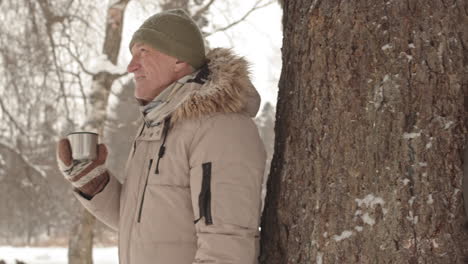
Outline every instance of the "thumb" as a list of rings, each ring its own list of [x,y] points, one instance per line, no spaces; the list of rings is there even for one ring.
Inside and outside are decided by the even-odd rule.
[[[61,138],[57,144],[57,151],[56,149],[57,159],[60,161],[66,166],[70,166],[72,163],[72,154],[69,140],[65,138]]]
[[[98,145],[97,154],[97,160],[96,160],[98,164],[104,164],[107,158],[108,152],[107,148],[105,144],[100,144]]]

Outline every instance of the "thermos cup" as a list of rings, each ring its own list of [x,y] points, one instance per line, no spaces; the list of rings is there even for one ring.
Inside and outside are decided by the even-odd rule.
[[[97,157],[98,134],[90,132],[72,132],[67,135],[70,145],[72,152],[72,156],[73,160],[86,161],[95,160]]]

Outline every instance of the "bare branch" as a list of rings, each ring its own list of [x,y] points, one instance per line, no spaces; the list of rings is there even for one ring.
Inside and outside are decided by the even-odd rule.
[[[66,18],[63,16],[57,16],[51,11],[49,7],[49,3],[45,0],[38,0],[39,4],[44,16],[46,29],[48,38],[52,49],[52,55],[56,74],[59,80],[60,85],[60,89],[64,98],[64,105],[66,113],[66,118],[68,122],[72,122],[70,118],[70,113],[65,92],[65,86],[64,88],[63,78],[59,70],[59,65],[56,52],[56,46],[57,46],[53,37],[53,30],[52,26],[56,23],[61,23]]]
[[[207,37],[216,33],[219,32],[227,30],[243,21],[252,13],[257,10],[268,6],[276,2],[274,0],[270,1],[265,4],[261,5],[259,4],[264,0],[257,0],[253,7],[243,16],[239,19],[226,26],[219,28],[218,28],[211,32],[205,34],[205,37]]]
[[[70,123],[70,112],[68,106],[65,90],[64,83],[62,76],[59,70],[59,67],[56,54],[56,46],[50,28],[47,29],[47,34],[49,38],[52,50],[53,60],[57,77],[58,77],[60,86],[60,89],[64,98],[64,105],[66,113],[66,118]]]
[[[60,16],[55,14],[51,11],[50,6],[47,0],[38,0],[39,5],[43,13],[44,17],[46,20],[46,26],[49,28],[51,28],[53,24],[62,22],[65,20],[66,16]]]
[[[193,15],[193,19],[196,21],[198,21],[203,13],[205,13],[210,7],[214,2],[216,0],[210,0],[210,2],[205,5],[205,6],[201,8]]]
[[[69,71],[64,71],[64,73],[67,73],[73,76],[78,79],[78,84],[80,88],[80,92],[82,96],[84,103],[84,107],[85,113],[87,116],[88,112],[88,105],[87,98],[85,94],[84,89],[82,82],[81,75],[77,73]]]
[[[79,59],[67,45],[60,45],[60,47],[65,49],[74,60],[76,62],[77,62],[83,72],[91,76],[92,76],[96,73],[94,73],[87,69],[86,68],[82,61]]]
[[[47,176],[47,174],[40,168],[31,162],[30,162],[28,158],[17,150],[18,149],[10,145],[2,140],[0,140],[0,147],[3,148],[4,148],[11,152],[16,154],[22,161],[22,162],[34,171],[44,178],[48,177]],[[30,175],[25,175],[29,178],[31,182],[33,182],[29,176]]]
[[[127,72],[123,72],[125,73],[117,74],[112,74],[112,77],[115,79],[117,79],[125,76],[129,73]]]
[[[8,118],[13,124],[21,133],[21,134],[26,135],[25,131],[24,130],[16,121],[11,114],[6,108],[0,96],[0,107],[4,113],[5,113]]]

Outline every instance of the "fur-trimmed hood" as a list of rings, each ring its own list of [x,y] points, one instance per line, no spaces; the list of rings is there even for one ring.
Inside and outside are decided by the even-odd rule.
[[[165,94],[161,104],[150,111],[145,118],[145,122],[151,124],[157,124],[164,120],[167,116],[171,115],[171,123],[183,120],[197,118],[214,113],[220,112],[229,113],[245,113],[253,117],[257,114],[260,104],[260,96],[252,84],[249,77],[249,67],[248,63],[244,58],[237,56],[229,49],[217,48],[210,51],[207,55],[207,64],[199,70],[190,75],[184,77],[172,84],[173,87],[167,87],[169,94]],[[159,100],[160,95],[154,99]]]

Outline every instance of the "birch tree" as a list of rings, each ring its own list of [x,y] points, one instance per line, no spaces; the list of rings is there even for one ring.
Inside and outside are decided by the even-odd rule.
[[[95,131],[102,136],[104,131],[104,125],[106,118],[106,111],[109,95],[114,81],[124,73],[109,72],[108,68],[96,69],[98,71],[92,75],[91,93],[89,99],[90,109],[85,126],[85,130],[90,131]],[[92,263],[93,233],[95,218],[85,208],[81,208],[80,219],[72,229],[69,245],[68,255],[70,264],[87,264]],[[105,34],[102,52],[102,64],[106,65],[106,59],[116,66],[120,48],[122,33],[124,13],[129,0],[113,0],[108,3]]]

